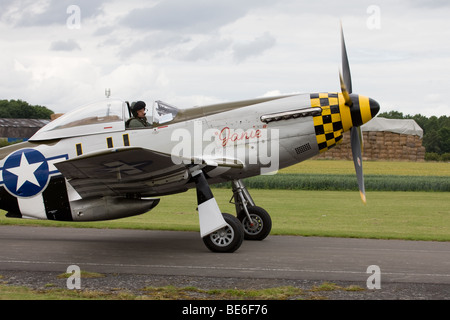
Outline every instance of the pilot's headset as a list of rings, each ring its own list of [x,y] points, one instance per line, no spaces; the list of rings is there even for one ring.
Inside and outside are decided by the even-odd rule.
[[[131,106],[131,110],[134,117],[137,117],[137,111],[141,109],[146,108],[146,106],[145,102],[141,101],[136,101],[138,102],[133,102]]]

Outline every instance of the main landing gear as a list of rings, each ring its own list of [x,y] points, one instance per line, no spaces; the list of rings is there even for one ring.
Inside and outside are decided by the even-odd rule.
[[[255,205],[250,195],[241,180],[233,180],[233,196],[237,214],[237,218],[227,213],[221,213],[219,208],[202,171],[199,170],[192,173],[193,178],[196,184],[201,236],[207,248],[214,252],[234,252],[240,247],[244,239],[249,240],[262,240],[267,237],[271,230],[272,223],[269,214],[263,209]]]
[[[235,208],[236,206],[237,217],[242,223],[244,230],[244,238],[247,240],[263,240],[269,235],[272,225],[271,217],[266,210],[260,207],[256,206],[247,189],[241,180],[234,180],[232,183],[233,196],[230,202],[234,200]]]

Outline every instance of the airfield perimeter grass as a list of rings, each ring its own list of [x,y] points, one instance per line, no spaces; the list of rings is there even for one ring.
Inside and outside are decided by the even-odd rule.
[[[271,215],[273,222],[272,235],[289,235],[394,239],[450,241],[450,192],[412,192],[366,191],[367,205],[363,205],[357,191],[324,191],[265,189],[250,189],[251,194],[257,205],[266,209]],[[21,219],[9,219],[0,214],[0,225],[15,224],[76,227],[149,229],[169,230],[198,231],[199,227],[195,189],[185,193],[162,197],[159,205],[150,212],[143,215],[112,221],[80,223],[70,222],[37,221]],[[365,162],[366,173],[381,175],[395,179],[395,175],[402,176],[450,176],[450,163]],[[335,161],[314,160],[304,162],[302,166],[284,169],[292,173],[301,174],[303,169],[311,173],[329,173],[335,176],[334,167],[340,167],[339,172],[346,174],[354,169],[351,161]],[[229,203],[232,194],[230,188],[212,188],[213,192],[223,212],[235,213],[234,205]]]
[[[362,204],[358,192],[326,191],[270,190],[254,189],[251,194],[257,205],[265,208],[271,215],[273,222],[272,235],[291,235],[393,239],[450,241],[450,192],[367,192],[367,205]],[[153,210],[143,215],[113,221],[79,223],[71,222],[38,221],[21,219],[9,219],[0,214],[0,224],[17,224],[74,227],[117,228],[198,231],[199,228],[195,189],[181,194],[163,197],[160,204]],[[229,203],[231,191],[224,189],[212,189],[222,211],[234,214],[234,205]]]

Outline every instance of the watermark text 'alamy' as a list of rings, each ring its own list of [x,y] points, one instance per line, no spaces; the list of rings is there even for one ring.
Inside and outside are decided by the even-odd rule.
[[[184,128],[179,128],[173,131],[170,141],[177,142],[172,149],[172,161],[176,164],[186,163],[187,164],[196,161],[220,159],[238,160],[248,165],[255,165],[260,166],[260,174],[273,174],[277,172],[279,168],[279,129],[256,128],[242,129],[231,128],[227,126],[219,128],[207,128],[205,131],[202,121],[193,121],[193,127],[188,129]]]

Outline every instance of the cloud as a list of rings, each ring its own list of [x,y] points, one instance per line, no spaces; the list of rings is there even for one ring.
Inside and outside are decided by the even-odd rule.
[[[245,43],[238,43],[233,46],[234,57],[237,62],[241,62],[253,56],[259,55],[272,47],[276,44],[276,38],[267,32],[261,36],[256,38],[252,41]]]
[[[191,38],[172,32],[153,32],[130,43],[126,45],[122,45],[119,51],[119,57],[123,59],[131,57],[139,53],[145,53],[149,54],[153,56],[161,56],[168,55],[169,51],[181,44],[189,42]]]
[[[130,99],[137,97],[161,99],[174,104],[190,105],[252,98],[277,89],[281,92],[307,92],[339,90],[338,72],[340,65],[339,21],[343,23],[351,66],[355,92],[367,95],[404,113],[432,113],[449,114],[449,104],[444,100],[450,84],[447,74],[450,64],[448,39],[450,35],[447,0],[358,1],[354,0],[335,1],[261,0],[230,0],[226,1],[202,0],[0,0],[0,24],[2,55],[0,62],[0,73],[9,75],[0,80],[0,91],[4,98],[22,98],[34,104],[47,105],[57,111],[103,97],[105,88],[110,87],[114,95]],[[380,7],[381,29],[371,30],[367,28],[368,6],[374,4]],[[71,29],[66,26],[71,14],[66,11],[71,4],[80,7],[81,29]],[[416,92],[434,93],[439,99],[430,99]]]
[[[127,17],[122,20],[122,24],[132,28],[148,30],[159,30],[180,31],[194,33],[201,33],[207,30],[214,30],[235,20],[245,14],[245,11],[236,6],[219,6],[215,3],[209,1],[202,5],[201,1],[197,0],[193,3],[190,1],[183,1],[179,3],[176,1],[164,1],[152,8],[134,9]]]
[[[189,50],[187,54],[184,55],[183,59],[187,61],[210,60],[214,58],[218,53],[222,53],[226,51],[231,47],[232,43],[232,39],[223,39],[218,36],[214,36],[201,42],[193,48]]]
[[[219,55],[233,59],[234,62],[240,63],[251,57],[256,57],[276,45],[276,38],[267,32],[251,41],[245,42],[227,37],[221,37],[218,33],[211,36],[204,36],[199,40],[192,37],[184,36],[177,33],[164,31],[155,32],[124,47],[120,51],[119,55],[123,58],[127,58],[139,53],[146,53],[155,57],[169,57],[176,60],[195,62],[200,60],[209,61],[214,59]]]
[[[130,59],[138,55],[151,57],[153,59],[162,57],[180,61],[188,61],[211,60],[220,54],[227,54],[228,61],[242,62],[249,56],[259,54],[275,43],[267,34],[259,39],[254,39],[251,44],[244,44],[237,41],[242,37],[238,34],[233,37],[222,36],[222,28],[231,25],[255,11],[265,7],[269,4],[270,0],[248,0],[244,2],[236,0],[222,1],[198,0],[165,0],[154,3],[132,2],[127,7],[132,9],[121,15],[117,15],[114,21],[110,19],[108,24],[99,25],[92,34],[99,38],[104,38],[100,41],[103,46],[117,47],[114,51],[121,60]],[[260,51],[252,54],[249,52],[252,46]],[[258,34],[265,31],[258,29]]]
[[[419,7],[438,8],[438,9],[444,7],[450,6],[450,2],[447,0],[409,0],[411,3],[412,4]]]
[[[202,33],[214,31],[225,25],[229,24],[246,15],[251,9],[264,5],[270,1],[266,0],[248,0],[244,1],[238,0],[219,1],[201,0],[164,0],[151,7],[138,8],[133,10],[120,21],[121,25],[136,29],[149,30],[181,31],[191,33]]]
[[[95,17],[102,13],[102,6],[110,0],[25,0],[21,1],[13,0],[2,0],[2,4],[0,6],[0,20],[16,27],[48,26],[57,24],[61,25],[65,25],[70,14],[66,10],[72,5],[76,5],[80,8],[81,18],[84,19]]]
[[[51,43],[50,50],[55,51],[70,51],[81,50],[81,48],[79,44],[74,40],[73,39],[69,39],[66,41],[62,41],[64,40],[59,41],[55,41]]]

